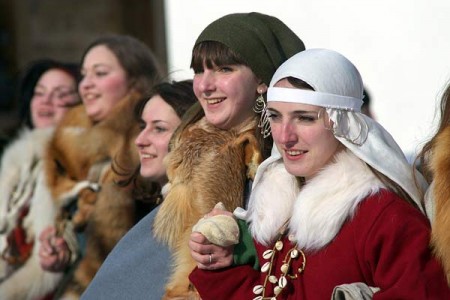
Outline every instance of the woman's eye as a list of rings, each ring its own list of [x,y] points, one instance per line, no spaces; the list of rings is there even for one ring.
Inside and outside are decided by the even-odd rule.
[[[96,71],[95,74],[97,77],[102,77],[108,74],[106,71]]]
[[[221,67],[217,70],[220,72],[225,73],[232,72],[233,70],[233,68],[228,66],[224,66],[222,67]]]
[[[317,119],[312,116],[300,116],[299,119],[301,121],[308,122],[312,122],[316,120],[314,119]]]
[[[274,113],[267,112],[267,114],[266,112],[267,116],[270,120],[275,121],[280,119],[279,115],[278,115]]]
[[[143,131],[145,129],[146,125],[146,123],[144,122],[139,122],[138,126],[139,126],[140,131]]]
[[[154,130],[155,130],[155,132],[159,133],[166,132],[167,130],[166,128],[162,127],[156,126]]]
[[[307,124],[311,124],[318,120],[318,115],[314,114],[302,114],[298,116],[298,120],[302,123]]]

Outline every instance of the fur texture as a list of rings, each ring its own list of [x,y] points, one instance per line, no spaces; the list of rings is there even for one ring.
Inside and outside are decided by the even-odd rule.
[[[430,164],[433,174],[432,197],[435,202],[435,213],[434,222],[432,226],[431,242],[436,255],[442,262],[447,278],[447,280],[450,286],[450,236],[449,232],[450,226],[450,159],[449,151],[450,147],[450,127],[448,127],[443,131],[441,132],[437,138]]]
[[[369,195],[378,191],[383,185],[371,171],[365,163],[348,151],[343,151],[336,156],[334,162],[323,170],[298,192],[299,188],[288,177],[286,181],[276,184],[272,184],[284,167],[281,161],[276,161],[277,166],[268,169],[260,183],[254,187],[250,201],[248,219],[251,223],[250,228],[252,234],[257,241],[266,245],[273,241],[282,225],[290,218],[289,225],[289,232],[294,235],[300,249],[317,250],[327,245],[337,234],[345,221],[352,217],[359,203]],[[330,178],[337,179],[334,183],[330,182]],[[271,219],[269,226],[264,225]]]
[[[190,254],[188,243],[193,225],[204,215],[212,210],[217,202],[222,202],[227,210],[232,211],[237,207],[243,205],[244,193],[244,187],[247,177],[253,178],[257,166],[261,161],[262,157],[259,148],[259,144],[253,133],[255,121],[239,131],[231,130],[221,130],[211,125],[203,118],[182,132],[175,139],[173,150],[168,155],[165,160],[169,182],[165,188],[167,192],[155,218],[154,229],[154,234],[156,238],[168,244],[174,254],[174,265],[172,275],[166,287],[166,294],[163,299],[198,299],[195,291],[190,290],[188,276],[196,265]]]
[[[31,131],[27,130],[7,149],[2,158],[2,166],[0,178],[1,185],[0,189],[2,212],[3,230],[1,237],[3,243],[7,235],[15,227],[17,220],[17,212],[25,205],[29,205],[29,211],[23,222],[23,226],[25,230],[27,241],[34,243],[30,257],[20,265],[12,266],[6,261],[2,259],[1,264],[2,279],[0,285],[0,299],[37,299],[54,290],[60,281],[63,274],[47,272],[40,267],[38,253],[40,243],[37,235],[46,227],[54,223],[54,219],[56,212],[45,180],[41,162],[42,157],[45,146],[51,135],[53,129],[36,129]],[[2,253],[4,253],[7,244],[2,244]],[[18,197],[10,197],[13,192]]]
[[[139,99],[136,94],[118,103],[107,119],[95,125],[91,124],[82,106],[69,112],[56,130],[55,134],[50,142],[45,162],[45,169],[53,198],[62,213],[58,217],[63,225],[67,216],[64,212],[65,207],[73,199],[77,200],[78,209],[72,220],[76,228],[85,230],[86,240],[86,253],[77,266],[72,279],[66,288],[66,296],[79,297],[90,282],[101,264],[117,242],[135,223],[135,205],[131,188],[120,187],[114,183],[120,178],[111,170],[111,161],[115,159],[124,158],[119,160],[119,166],[129,166],[131,172],[138,163],[139,159],[133,142],[138,132],[138,125],[133,119],[133,111],[136,103]],[[99,189],[95,188],[98,184]]]

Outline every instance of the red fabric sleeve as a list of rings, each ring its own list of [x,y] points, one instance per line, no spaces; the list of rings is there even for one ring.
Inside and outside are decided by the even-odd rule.
[[[373,300],[392,299],[450,299],[450,290],[447,285],[443,271],[437,260],[433,257],[429,248],[430,232],[430,226],[428,220],[418,211],[404,201],[392,201],[378,214],[366,236],[363,248],[364,257],[372,274],[367,276],[372,277],[375,286],[380,287],[381,291],[374,294]]]
[[[193,270],[189,277],[190,280],[196,288],[200,295],[202,300],[245,300],[252,299],[256,296],[253,293],[253,287],[258,284],[260,277],[260,272],[247,265],[240,265],[213,271],[202,270],[197,268]]]

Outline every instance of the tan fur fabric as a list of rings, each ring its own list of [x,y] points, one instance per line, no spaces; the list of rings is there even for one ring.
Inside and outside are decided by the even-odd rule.
[[[450,127],[447,127],[437,138],[431,161],[431,166],[434,176],[433,178],[434,186],[432,193],[435,203],[435,220],[432,229],[432,240],[431,240],[436,256],[442,261],[449,285],[450,283]]]
[[[45,161],[45,168],[48,182],[56,205],[64,212],[63,207],[71,200],[66,197],[72,192],[76,184],[86,180],[101,185],[98,191],[88,188],[83,189],[75,194],[78,207],[78,211],[73,217],[74,225],[80,229],[85,229],[87,244],[86,254],[77,266],[73,278],[66,288],[67,294],[80,296],[92,279],[103,261],[120,238],[134,225],[135,219],[134,200],[130,188],[119,187],[115,183],[118,178],[111,168],[111,160],[119,158],[120,153],[127,153],[119,163],[124,166],[130,166],[131,170],[138,164],[139,160],[134,140],[138,132],[138,125],[133,119],[133,109],[139,99],[138,95],[133,95],[121,101],[107,119],[94,126],[88,118],[82,105],[70,111],[56,130],[48,148]],[[65,220],[66,214],[61,213],[59,218],[62,224]]]
[[[196,299],[195,293],[189,285],[188,276],[196,264],[191,257],[188,245],[189,238],[193,225],[207,213],[211,211],[218,202],[222,202],[227,210],[232,211],[237,207],[243,205],[245,183],[248,175],[252,179],[262,158],[259,148],[259,144],[253,133],[256,125],[252,123],[248,128],[239,131],[231,130],[220,130],[211,125],[204,118],[183,131],[175,140],[173,149],[166,158],[167,172],[169,181],[168,185],[169,189],[155,219],[154,232],[156,238],[168,244],[174,254],[174,267],[170,280],[166,287],[166,294],[164,299]]]

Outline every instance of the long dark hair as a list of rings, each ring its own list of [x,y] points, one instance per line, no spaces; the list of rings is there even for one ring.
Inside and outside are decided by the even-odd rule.
[[[182,81],[165,82],[155,85],[136,105],[134,114],[136,123],[142,121],[142,113],[147,102],[154,96],[158,95],[168,104],[173,108],[180,120],[186,112],[197,100],[192,88],[192,80],[184,80]],[[134,187],[135,200],[136,199],[147,201],[153,201],[160,196],[161,186],[155,182],[150,182],[140,176],[140,165],[134,166],[124,166],[120,164],[119,159],[115,158],[112,165],[113,170],[121,179],[116,182],[121,186],[126,186],[132,183]]]
[[[17,93],[17,98],[20,106],[19,111],[21,123],[27,127],[32,129],[34,126],[31,116],[31,101],[33,97],[35,88],[41,76],[46,72],[52,69],[62,70],[72,77],[77,85],[80,79],[79,65],[75,63],[59,61],[52,59],[39,59],[41,60],[32,61],[23,71],[20,75]]]

